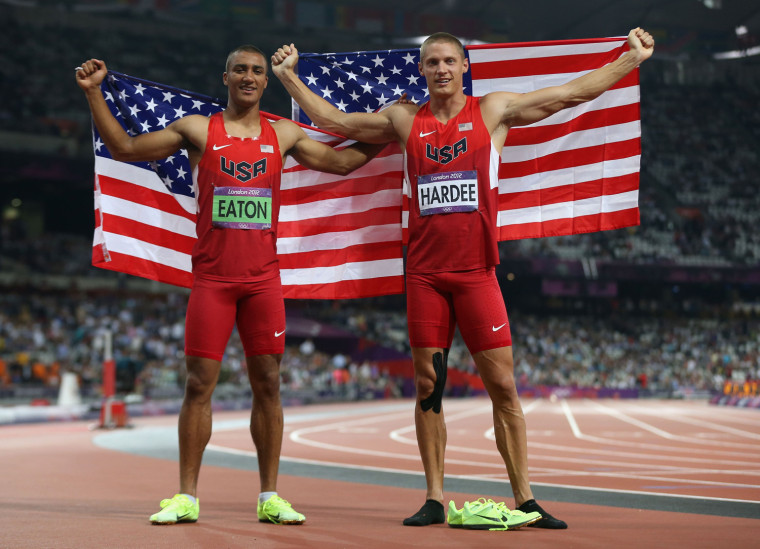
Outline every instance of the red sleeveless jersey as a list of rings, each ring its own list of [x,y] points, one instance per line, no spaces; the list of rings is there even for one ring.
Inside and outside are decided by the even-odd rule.
[[[500,157],[492,142],[480,112],[479,99],[468,96],[466,105],[456,117],[444,124],[434,117],[428,103],[419,110],[415,117],[405,151],[405,191],[409,199],[409,238],[407,254],[407,272],[418,273],[468,270],[493,266],[499,263],[496,228],[498,199],[498,169]]]
[[[280,275],[276,251],[276,234],[279,209],[282,160],[276,134],[270,123],[261,115],[261,135],[255,138],[241,138],[228,135],[225,129],[222,113],[216,113],[210,117],[206,148],[193,175],[198,211],[196,230],[198,238],[192,252],[193,274],[203,278],[224,281],[252,281],[265,280]]]

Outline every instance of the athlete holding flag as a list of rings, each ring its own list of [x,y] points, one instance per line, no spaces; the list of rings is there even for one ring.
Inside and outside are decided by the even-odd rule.
[[[357,144],[339,151],[309,138],[298,125],[288,120],[268,121],[260,112],[260,101],[268,82],[266,58],[259,48],[246,44],[229,53],[222,79],[229,92],[225,110],[210,117],[191,115],[178,119],[162,130],[130,137],[112,115],[99,87],[108,72],[103,60],[90,59],[77,68],[75,79],[87,98],[96,127],[114,159],[126,161],[147,161],[165,158],[184,148],[188,152],[198,204],[197,239],[192,252],[193,283],[186,316],[185,349],[187,373],[185,393],[179,418],[179,493],[161,502],[161,510],[149,518],[154,525],[198,521],[199,505],[196,492],[203,452],[212,434],[211,398],[219,376],[222,358],[235,323],[241,336],[253,397],[250,430],[257,451],[260,485],[257,513],[260,521],[281,524],[302,524],[306,518],[277,494],[277,479],[283,431],[279,368],[285,344],[286,319],[276,247],[281,178],[284,156],[290,155],[306,168],[344,175],[368,162],[383,147]]]
[[[512,346],[508,317],[494,269],[499,262],[496,231],[497,219],[499,157],[510,128],[538,122],[561,110],[597,98],[654,53],[653,36],[638,27],[628,33],[629,50],[612,63],[564,84],[527,93],[493,92],[477,99],[463,93],[463,75],[470,67],[460,40],[447,33],[434,33],[421,45],[419,72],[425,77],[430,99],[424,106],[400,103],[376,113],[344,113],[314,93],[294,73],[299,53],[293,44],[281,46],[272,58],[273,71],[297,103],[320,128],[370,143],[399,142],[405,155],[405,189],[410,201],[406,278],[408,326],[414,366],[417,397],[415,409],[416,434],[427,483],[426,502],[416,514],[404,520],[405,525],[419,526],[444,522],[443,491],[446,430],[442,409],[442,397],[446,381],[446,358],[457,323],[492,401],[495,439],[509,476],[518,512],[509,512],[504,505],[482,500],[459,510],[450,503],[448,524],[473,528],[532,526],[556,529],[567,528],[566,523],[545,512],[534,500],[528,476],[526,424],[514,380]]]

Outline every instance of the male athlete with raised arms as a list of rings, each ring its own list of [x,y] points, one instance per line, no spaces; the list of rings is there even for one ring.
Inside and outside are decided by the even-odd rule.
[[[285,311],[276,248],[281,174],[285,155],[290,155],[307,168],[344,175],[366,163],[382,147],[359,144],[339,151],[310,139],[298,125],[286,119],[270,123],[260,113],[260,100],[268,82],[266,57],[257,47],[248,45],[235,48],[228,57],[222,83],[228,88],[228,102],[224,111],[210,116],[190,115],[175,121],[162,130],[130,137],[110,112],[99,88],[108,71],[103,61],[91,58],[78,68],[75,79],[87,98],[97,129],[114,159],[126,161],[146,161],[165,158],[184,148],[188,152],[198,204],[197,239],[192,254],[193,285],[187,309],[185,343],[187,378],[184,398],[179,418],[180,493],[161,502],[161,510],[149,518],[154,525],[197,521],[200,510],[196,492],[203,452],[211,436],[211,397],[219,376],[224,350],[236,322],[245,351],[247,370],[253,394],[250,430],[257,452],[261,490],[256,511],[260,521],[281,524],[302,524],[306,518],[277,494],[277,479],[283,432],[283,415],[279,389],[279,366],[284,351]]]
[[[556,529],[566,528],[567,524],[544,511],[534,500],[528,477],[526,425],[515,384],[510,330],[505,305],[494,273],[499,260],[496,231],[499,157],[510,127],[532,124],[562,110],[598,97],[653,54],[653,36],[638,27],[628,33],[629,50],[612,63],[564,84],[527,93],[494,92],[477,99],[463,94],[463,74],[470,68],[460,41],[448,33],[434,33],[421,45],[419,70],[426,80],[430,101],[424,105],[396,104],[378,113],[344,113],[310,91],[294,72],[299,53],[293,44],[282,46],[272,57],[273,71],[303,110],[321,128],[366,142],[377,143],[397,141],[405,152],[405,190],[410,198],[409,235],[406,272],[408,325],[414,367],[417,396],[415,408],[416,433],[427,484],[426,502],[416,514],[404,520],[405,525],[418,526],[444,522],[443,490],[446,432],[441,403],[446,377],[446,357],[457,322],[492,401],[496,443],[508,473],[518,513],[506,517],[502,524],[517,527],[542,514],[533,526]],[[459,511],[450,506],[450,522]],[[492,505],[493,514],[501,511]]]

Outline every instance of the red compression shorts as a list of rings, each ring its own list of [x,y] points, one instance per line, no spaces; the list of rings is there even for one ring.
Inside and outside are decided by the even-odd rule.
[[[268,280],[253,282],[222,282],[195,277],[187,308],[185,336],[185,354],[221,361],[234,326],[236,323],[246,356],[283,353],[285,341],[284,335],[286,322],[283,295],[280,276]]]
[[[470,353],[474,354],[480,351],[508,346],[512,344],[509,322],[505,305],[495,273],[495,268],[467,271],[417,274],[407,274],[406,281],[408,327],[411,346],[415,348],[450,348],[455,328],[457,324]]]

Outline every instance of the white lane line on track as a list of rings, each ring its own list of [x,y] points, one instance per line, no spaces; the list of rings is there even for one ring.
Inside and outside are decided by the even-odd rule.
[[[647,423],[631,417],[616,409],[598,404],[587,399],[587,402],[595,406],[604,413],[622,421],[638,427],[643,430],[669,440],[677,440],[681,438],[673,434],[653,426]]]
[[[283,462],[298,463],[303,464],[339,468],[385,472],[400,474],[405,474],[422,476],[424,473],[420,471],[413,471],[402,469],[381,467],[366,465],[359,465],[319,460],[282,456],[279,461]],[[258,457],[255,451],[236,449],[210,444],[205,448],[218,452],[249,457]]]
[[[572,464],[610,468],[640,468],[648,470],[652,469],[652,460],[669,458],[661,456],[642,455],[641,461],[617,461],[602,459],[595,459],[589,456],[599,453],[595,450],[585,449],[586,456],[573,458],[566,455],[561,455],[565,450],[564,446],[554,446],[560,455],[549,455],[530,452],[529,461],[531,465],[537,462],[558,462]],[[671,466],[657,463],[657,469],[676,474],[687,474],[691,471],[704,471],[709,473],[710,469],[696,468],[686,468],[676,465]],[[447,445],[447,454],[455,451],[468,454],[474,454],[497,455],[495,450],[491,451],[451,445]],[[743,474],[754,475],[751,471],[736,469],[720,471],[724,474]],[[625,457],[631,459],[636,457],[626,453],[615,453],[619,457]],[[716,463],[711,459],[699,459],[697,463]],[[758,462],[745,462],[744,465],[756,467]],[[670,459],[675,462],[684,461],[679,457]],[[474,466],[483,464],[480,462],[470,462]],[[728,462],[723,465],[735,465],[735,463]],[[574,468],[571,472],[576,472]]]
[[[697,499],[702,500],[760,504],[759,501],[716,497],[672,494],[646,491],[613,489],[540,482],[531,482],[531,486],[554,487],[567,488],[588,491],[595,491],[609,493],[620,493],[658,497]],[[288,457],[282,457],[280,461],[321,466],[339,469],[348,469],[364,471],[374,471],[405,475],[425,476],[423,472],[392,468],[388,468],[364,465],[357,465],[334,462]],[[505,474],[499,475],[458,475],[446,474],[444,478],[479,481],[502,482],[507,484],[507,480],[503,478]],[[209,444],[207,449],[223,453],[252,457],[256,456],[255,452],[230,448]],[[666,482],[674,479],[666,478]],[[596,476],[604,476],[600,474]]]
[[[710,410],[695,409],[691,409],[692,416],[695,420],[699,421],[704,418],[718,425],[724,425],[720,423],[716,423],[717,420],[722,420],[734,426],[742,425],[754,428],[754,432],[758,432],[758,427],[760,427],[757,416],[758,412],[756,409],[727,407],[710,405]],[[737,415],[736,412],[741,412],[746,415]]]
[[[489,404],[449,415],[444,416],[447,427],[457,421],[488,412],[492,412],[492,404]],[[417,446],[416,436],[412,438],[404,435],[415,431],[415,425],[411,424],[401,428],[391,431],[390,438],[403,444]],[[453,450],[470,451],[471,453],[493,455],[495,450],[481,450],[447,445],[447,450]],[[522,409],[525,415],[541,404],[541,400],[534,400]],[[494,439],[493,434],[493,426],[485,432],[484,437]]]
[[[397,416],[401,416],[401,412],[390,414],[385,414],[381,416],[375,415],[358,419],[343,421],[310,427],[303,428],[292,431],[289,435],[290,440],[298,444],[340,452],[374,456],[379,457],[389,457],[409,460],[414,459],[418,460],[419,456],[351,447],[312,440],[306,437],[311,434],[356,427],[379,422],[384,422]],[[408,412],[404,412],[402,417],[408,417]]]
[[[411,461],[418,461],[419,457],[416,453],[412,455],[390,452],[370,450],[308,440],[305,436],[312,433],[331,431],[362,430],[360,426],[394,419],[396,417],[408,417],[408,409],[391,414],[377,414],[378,410],[369,411],[373,416],[299,429],[290,434],[290,438],[299,443],[338,452],[387,457]],[[606,476],[653,480],[676,480],[669,477],[664,479],[647,475],[621,472],[617,473],[583,472],[565,470],[563,474],[594,476]],[[608,467],[612,465],[609,461],[582,459],[570,459],[566,457],[540,456],[531,455],[532,461],[539,460],[581,463],[586,466],[596,464]],[[491,411],[490,404],[473,408],[469,402],[466,410],[452,414],[446,419],[452,422]],[[447,463],[454,465],[463,465],[504,471],[501,460],[495,463],[474,462],[470,460],[447,459]],[[496,450],[478,450],[470,448],[451,446],[447,450],[498,457]],[[400,436],[400,434],[415,430],[413,425],[396,430],[395,440],[417,445],[415,440]],[[669,469],[668,473],[686,474],[690,471],[683,468],[674,467]],[[541,401],[534,401],[524,409],[526,413],[538,406]],[[613,466],[637,467],[641,463],[617,463]],[[562,474],[558,470],[550,469],[556,474]],[[727,483],[715,483],[720,486]],[[585,437],[578,428],[578,433]],[[685,480],[680,482],[695,482]],[[243,455],[252,455],[244,452]]]
[[[624,451],[608,450],[599,448],[581,447],[535,442],[528,441],[529,449],[538,449],[566,453],[574,453],[586,455],[594,455],[645,460],[649,462],[656,460],[681,461],[687,463],[706,463],[739,466],[757,466],[757,453],[737,454],[751,459],[751,461],[727,460],[718,460],[712,457],[692,457],[679,454],[657,453],[647,452],[637,453],[628,450]],[[647,448],[664,452],[678,451],[694,453],[693,448],[675,448],[666,446],[649,444],[632,444],[628,446],[643,449]],[[531,459],[543,454],[531,453]],[[710,455],[717,453],[711,450]],[[727,453],[731,455],[737,455],[736,453]]]
[[[698,447],[705,446],[715,446],[745,449],[757,451],[757,445],[738,443],[731,443],[700,438],[677,436],[658,429],[643,422],[630,418],[621,412],[589,400],[584,400],[584,405],[596,407],[603,412],[620,420],[646,430],[673,442],[686,442],[694,444]],[[607,445],[640,448],[650,448],[662,451],[663,445],[642,443],[608,438],[585,434],[579,428],[569,404],[567,400],[561,400],[560,404],[573,433],[576,438],[591,442],[595,442]],[[726,451],[710,450],[711,453],[727,453]]]
[[[698,443],[698,445],[746,448],[751,448],[756,449],[757,445],[751,445],[740,443],[734,443],[726,441],[719,441],[689,436],[679,436],[662,430],[630,416],[612,407],[590,400],[586,400],[586,402],[601,411],[622,421],[639,427],[669,440],[693,443]],[[678,420],[678,415],[674,418],[668,417],[668,419],[673,419]],[[750,435],[750,433],[745,434]]]
[[[526,415],[541,404],[541,400],[534,400],[527,405],[523,407],[523,415]],[[484,433],[484,437],[490,440],[495,440],[494,427],[491,427]]]
[[[729,470],[724,470],[705,468],[686,468],[673,470],[678,468],[651,468],[639,469],[634,467],[629,470],[620,469],[620,471],[612,466],[606,469],[597,469],[575,470],[567,474],[570,475],[586,475],[590,476],[611,475],[630,476],[630,478],[644,478],[651,475],[671,475],[675,473],[681,475],[700,475],[704,476],[715,475],[734,475],[760,478],[760,470],[743,471]],[[531,471],[535,470],[545,473],[565,474],[568,470],[545,467],[531,467]],[[760,483],[756,484],[749,484],[745,482],[741,482],[733,484],[729,483],[727,485],[760,489]],[[680,479],[683,482],[703,482],[700,480],[695,480],[691,478]],[[709,481],[705,480],[709,483],[716,482],[720,484],[727,484],[722,481]],[[676,476],[673,480],[679,480]]]
[[[491,411],[492,407],[490,405],[480,406],[460,412],[445,416],[446,423],[447,425],[458,420],[464,419],[476,415],[482,415],[483,413]],[[392,431],[389,435],[391,439],[400,443],[404,444],[417,446],[416,435],[414,438],[403,436],[408,433],[415,432],[415,426],[413,422],[412,424]]]
[[[289,435],[291,440],[301,444],[333,451],[380,457],[387,457],[405,460],[418,460],[420,456],[388,451],[372,450],[316,441],[306,438],[306,435],[319,432],[355,430],[361,425],[384,421],[406,412],[398,412],[391,415],[385,413],[382,417],[374,416],[299,429]],[[531,461],[557,461],[565,463],[622,467],[651,467],[651,462],[638,463],[622,462],[609,463],[609,461],[592,459],[587,457],[574,459],[566,456],[561,457],[531,454]],[[391,432],[390,438],[400,443],[416,446],[416,438],[402,436],[415,430],[413,423]],[[446,419],[448,423],[489,412],[491,408],[490,404],[452,414]],[[449,445],[446,451],[494,457],[498,456],[496,449],[481,449]],[[502,462],[474,462],[470,459],[465,460],[448,458],[446,463],[498,469],[503,467]],[[542,402],[536,399],[524,408],[524,413],[528,413]],[[659,465],[675,473],[686,474],[687,470],[676,466],[671,467]],[[581,438],[588,439],[588,435],[583,435],[575,423],[575,431]],[[493,436],[493,427],[485,434]],[[623,457],[631,458],[630,454],[621,453]],[[566,401],[562,401],[562,405],[568,409]],[[571,425],[575,422],[570,412]],[[756,465],[753,461],[747,465]],[[728,462],[723,465],[732,465]],[[590,453],[586,448],[585,453]]]
[[[581,432],[579,427],[566,400],[562,399],[560,402],[561,407],[570,426],[572,432],[575,437],[579,439],[588,440],[588,437]]]
[[[291,433],[290,438],[296,442],[306,445],[339,452],[415,461],[419,459],[417,454],[412,455],[394,452],[370,450],[309,440],[304,436],[312,433],[333,430],[340,432],[367,430],[357,425],[382,421],[402,414],[406,415],[406,411],[390,415],[386,413],[378,418],[377,411],[389,411],[388,409],[378,410],[370,410],[373,415],[369,417],[300,429]],[[587,457],[580,459],[570,458],[566,455],[562,457],[539,455],[532,453],[530,462],[543,461],[559,461],[565,463],[577,463],[587,465],[597,464],[602,466],[635,467],[640,463],[617,462],[613,464],[608,461],[598,460],[591,460]],[[449,445],[447,449],[450,453],[455,452],[485,456],[499,457],[495,449],[479,449]],[[470,459],[465,460],[448,458],[446,463],[465,465],[490,469],[502,469],[502,462],[475,462]],[[490,411],[490,404],[462,411],[449,416],[447,423],[463,419]],[[390,435],[392,439],[402,443],[416,446],[416,439],[400,436],[415,429],[413,424],[394,431]],[[247,421],[238,420],[222,426],[220,430],[236,427],[247,427]],[[552,445],[543,446],[564,451],[570,450],[588,454],[590,449],[578,449]],[[535,400],[525,407],[526,414],[539,405],[541,401]],[[668,468],[673,472],[677,471],[686,474],[686,470],[679,467]],[[686,461],[707,462],[711,461],[693,458]],[[629,453],[618,453],[622,457],[633,458]],[[741,463],[721,462],[722,465],[738,465]],[[331,416],[324,414],[318,414],[322,418]],[[651,464],[652,457],[644,455],[651,461],[645,462]],[[607,451],[603,453],[615,455],[615,453]],[[754,465],[754,462],[749,462],[744,465]],[[491,428],[487,433],[492,435],[493,431]],[[654,445],[658,450],[663,449]],[[679,457],[680,462],[685,460]]]
[[[580,490],[589,491],[638,495],[644,495],[656,497],[671,498],[680,498],[702,500],[744,503],[750,503],[760,506],[760,501],[730,498],[713,497],[709,496],[664,493],[641,490],[614,489],[583,486],[567,485],[561,485],[563,487]],[[537,482],[530,482],[534,486],[544,486],[555,487],[560,485],[554,484],[549,484]]]
[[[334,430],[353,429],[359,425],[370,424],[376,422],[385,421],[401,414],[386,414],[380,417],[376,416],[354,420],[298,429],[290,433],[289,437],[291,441],[304,445],[339,452],[380,457],[387,457],[405,460],[420,461],[419,453],[409,454],[387,451],[371,450],[317,441],[306,438],[309,434]],[[447,423],[459,420],[476,415],[481,415],[485,412],[490,412],[492,408],[490,401],[486,406],[481,405],[471,408],[471,403],[460,403],[456,408],[466,407],[466,410],[446,416]],[[415,430],[415,425],[411,424],[392,431],[389,436],[392,440],[407,445],[417,446],[416,438],[405,437],[404,435]],[[500,459],[498,463],[473,462],[470,458],[466,460],[446,459],[447,464],[478,466],[478,467],[503,469],[504,465]],[[450,450],[470,451],[470,453],[492,456],[498,456],[496,449],[488,450],[478,450],[451,446]],[[525,407],[525,413],[539,405],[541,401],[535,400]]]
[[[683,479],[671,476],[657,476],[658,471],[652,471],[644,474],[629,472],[575,471],[569,472],[562,470],[546,470],[542,472],[539,469],[537,474],[549,474],[559,476],[590,477],[621,478],[666,482],[672,484],[681,484],[705,486],[713,486],[729,488],[745,488],[755,490],[760,489],[760,484],[735,483],[718,481],[713,481],[697,479]],[[674,471],[662,471],[662,474],[672,475]],[[717,473],[719,472],[708,470],[702,471],[707,474]],[[732,470],[726,474],[736,474]],[[531,476],[535,472],[530,468]]]
[[[358,419],[333,423],[294,430],[289,435],[290,440],[298,444],[337,452],[378,457],[385,457],[419,462],[420,458],[417,452],[411,454],[388,451],[374,450],[347,446],[318,441],[307,438],[309,434],[331,431],[337,431],[348,428],[355,428],[356,426],[388,421],[401,413],[378,415]],[[472,460],[446,460],[450,464],[472,465]],[[503,468],[503,464],[496,464],[482,463],[478,466],[484,467]],[[482,412],[482,406],[481,409],[471,410],[461,413],[471,415]],[[408,417],[408,412],[404,412],[404,417]],[[409,426],[402,429],[407,430]],[[483,452],[489,454],[494,452]]]
[[[684,401],[656,400],[649,401],[640,401],[634,400],[626,404],[622,401],[615,401],[615,406],[640,415],[647,415],[676,420],[687,417],[700,424],[706,420],[717,426],[730,426],[735,428],[739,425],[746,425],[753,428],[752,433],[760,434],[760,422],[758,422],[758,411],[754,409],[712,405],[701,401]]]
[[[299,429],[290,434],[290,439],[306,445],[344,453],[389,457],[404,460],[417,462],[419,458],[418,454],[411,455],[395,452],[375,451],[349,447],[315,441],[304,438],[309,434],[334,430],[350,430],[361,429],[360,425],[369,425],[382,421],[393,420],[397,417],[408,417],[408,409],[392,414],[372,412],[372,416]],[[655,476],[653,470],[647,473],[623,472],[575,471],[536,468],[530,467],[539,476],[543,474],[548,476],[561,475],[581,477],[606,477],[661,481],[683,484],[698,484],[708,486],[737,486],[733,484],[710,481],[698,481]],[[485,473],[483,477],[498,480],[504,478],[504,466],[500,459],[495,463],[479,463],[471,460],[447,459],[447,463],[454,465],[463,465],[474,468],[499,470],[491,474]],[[313,460],[306,460],[283,457],[283,460],[332,466],[395,472],[420,475],[420,472],[394,468],[381,468],[370,466],[358,466]],[[462,411],[454,413],[447,417],[447,423],[490,412],[491,408],[490,404],[473,408],[471,402],[454,409],[467,407]],[[476,450],[472,448],[449,447],[449,451],[458,451],[498,457],[496,450]],[[406,443],[408,439],[400,435],[414,430],[414,425],[395,430],[393,439]],[[244,455],[255,455],[255,453],[209,445],[209,447],[219,451]],[[582,460],[570,460],[566,457],[550,457],[551,461],[577,461],[587,465],[591,463],[587,458]],[[526,413],[538,406],[541,401],[535,400],[524,409]],[[688,470],[675,468],[666,472],[671,475],[677,471],[685,475]],[[535,483],[550,486],[569,486],[565,484]],[[609,467],[609,461],[600,463]],[[531,455],[532,460],[540,456]],[[416,445],[416,440],[408,441]]]
[[[311,440],[306,435],[319,432],[334,431],[343,431],[347,429],[355,429],[359,425],[392,419],[392,416],[386,415],[381,418],[372,416],[349,421],[344,421],[318,426],[304,428],[293,432],[289,436],[292,441],[308,446],[345,453],[417,461],[420,456],[389,451],[372,450]],[[537,456],[533,455],[531,460],[555,461],[581,464],[586,466],[596,464],[608,467],[634,467],[651,468],[648,463],[637,463],[622,462],[610,463],[609,461],[584,458],[573,459],[566,456]],[[470,459],[466,460],[448,458],[446,463],[486,468],[503,469],[503,465],[500,461],[496,463],[474,462]],[[470,454],[494,456],[499,456],[495,449],[487,450],[456,446],[451,445],[446,448],[450,452],[456,451]],[[393,431],[390,436],[394,440],[407,444],[416,444],[416,440],[410,439],[401,435],[414,430],[414,425],[409,425]],[[490,410],[490,406],[479,406],[479,407],[454,414],[449,419],[454,421],[480,414]],[[688,474],[688,470],[678,466],[669,467],[660,465],[660,469],[664,468],[672,473],[681,474]],[[540,401],[535,401],[525,408],[528,412],[539,405]],[[626,473],[609,475],[626,478]],[[640,476],[633,476],[630,478],[649,478]],[[578,428],[577,433],[582,434]]]
[[[667,415],[668,420],[692,425],[696,425],[703,428],[712,429],[719,432],[745,438],[756,440],[760,440],[760,434],[713,422],[703,418],[693,418],[679,414]],[[655,415],[662,418],[664,416],[654,411],[650,412],[646,411],[642,413],[649,415]]]

